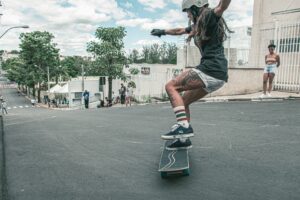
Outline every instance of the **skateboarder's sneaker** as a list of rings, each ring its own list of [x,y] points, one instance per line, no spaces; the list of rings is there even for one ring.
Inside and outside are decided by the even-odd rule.
[[[189,123],[189,125],[188,129],[179,124],[175,124],[172,128],[172,130],[168,133],[161,136],[161,138],[167,140],[171,140],[181,138],[188,138],[194,136],[193,129]]]
[[[192,144],[190,139],[188,138],[186,138],[185,141],[182,141],[182,139],[177,139],[168,146],[165,148],[168,150],[175,150],[188,149],[192,148]]]

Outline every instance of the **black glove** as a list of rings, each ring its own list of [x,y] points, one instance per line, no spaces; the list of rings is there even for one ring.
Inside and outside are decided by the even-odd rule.
[[[165,30],[159,29],[154,29],[151,31],[151,35],[161,37],[161,35],[166,35]]]

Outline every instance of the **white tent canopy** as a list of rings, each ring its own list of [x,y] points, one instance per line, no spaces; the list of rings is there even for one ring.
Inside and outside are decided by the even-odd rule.
[[[56,84],[56,85],[51,88],[50,88],[49,92],[52,93],[57,93],[62,87],[58,84]]]
[[[60,88],[57,92],[58,93],[64,93],[64,94],[69,92],[69,85],[67,82],[65,85]]]

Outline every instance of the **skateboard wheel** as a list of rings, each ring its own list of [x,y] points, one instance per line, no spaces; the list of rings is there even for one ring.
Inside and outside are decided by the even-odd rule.
[[[185,169],[184,171],[183,169],[183,175],[188,176],[189,176],[190,172],[189,173],[189,169]]]
[[[167,172],[161,172],[161,178],[167,178],[168,177]]]

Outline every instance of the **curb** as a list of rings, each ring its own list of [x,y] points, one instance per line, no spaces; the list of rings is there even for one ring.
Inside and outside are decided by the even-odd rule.
[[[3,123],[3,117],[4,116],[0,115],[0,196],[2,200],[8,200],[8,192],[6,175],[6,171],[5,146],[5,139]]]

